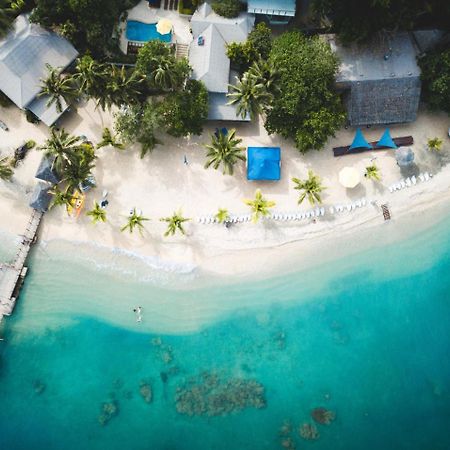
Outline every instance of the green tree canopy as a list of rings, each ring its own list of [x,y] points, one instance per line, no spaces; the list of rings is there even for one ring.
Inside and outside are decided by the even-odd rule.
[[[136,62],[136,71],[142,73],[146,77],[149,88],[154,91],[171,91],[181,89],[192,71],[186,59],[177,60],[173,48],[167,44],[158,40],[154,40],[146,43],[139,51]]]
[[[0,179],[7,181],[10,181],[14,173],[12,168],[8,157],[4,157],[0,158]]]
[[[103,56],[117,47],[117,41],[111,38],[114,26],[118,21],[121,13],[137,4],[139,0],[35,0],[36,6],[32,14],[32,20],[48,28],[55,29],[66,35],[80,52],[88,48],[94,57]]]
[[[211,6],[215,13],[223,17],[230,18],[234,18],[238,16],[242,9],[242,3],[238,0],[215,0]]]
[[[422,87],[422,92],[423,98],[427,103],[431,109],[445,111],[450,115],[450,44],[445,47],[441,47],[437,48],[419,60],[419,65],[421,69]]]
[[[118,136],[123,144],[131,144],[137,142],[141,144],[141,158],[154,149],[157,144],[161,143],[156,137],[155,133],[160,125],[160,120],[157,106],[150,102],[143,105],[135,105],[122,108],[120,112],[115,115],[115,122],[114,126]]]
[[[193,80],[188,80],[184,89],[181,91],[169,94],[159,106],[158,110],[160,115],[162,124],[166,129],[167,133],[176,137],[186,136],[190,134],[200,135],[203,130],[203,123],[207,120],[208,112],[208,93],[206,88],[201,81]]]
[[[450,2],[443,0],[324,0],[313,0],[312,6],[315,13],[321,18],[326,17],[332,21],[332,30],[337,32],[343,43],[348,43],[368,40],[375,33],[379,31],[386,31],[409,30],[420,27],[425,28],[431,26],[450,29]]]
[[[278,72],[277,86],[278,90],[267,110],[265,126],[269,134],[278,133],[284,137],[294,139],[298,149],[302,152],[312,149],[321,149],[326,141],[342,124],[345,118],[340,98],[334,90],[334,81],[338,66],[338,61],[328,44],[323,41],[318,37],[307,38],[298,32],[287,32],[273,41],[269,62]]]

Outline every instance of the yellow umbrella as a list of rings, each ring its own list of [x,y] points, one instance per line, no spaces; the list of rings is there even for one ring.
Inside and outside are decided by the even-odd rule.
[[[156,27],[157,32],[163,35],[170,33],[172,29],[172,23],[169,19],[163,18],[159,20],[156,26]]]
[[[339,173],[339,181],[344,187],[349,188],[353,188],[357,186],[360,182],[360,176],[358,170],[352,167],[344,167]]]

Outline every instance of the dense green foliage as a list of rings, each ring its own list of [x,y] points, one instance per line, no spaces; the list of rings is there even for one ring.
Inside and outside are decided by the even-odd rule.
[[[423,98],[427,103],[431,109],[439,110],[443,110],[450,114],[450,45],[445,48],[438,48],[428,54],[423,58],[418,61],[421,69],[422,87],[422,92]]]
[[[176,60],[174,49],[168,45],[158,40],[154,40],[146,43],[139,51],[136,63],[136,70],[146,77],[148,86],[151,91],[161,92],[178,90],[182,88],[185,82],[191,73],[191,69],[186,59]]]
[[[123,108],[115,116],[115,129],[122,142],[126,144],[137,142],[141,144],[141,158],[154,149],[160,142],[155,135],[159,125],[158,114],[157,109],[153,103],[150,102],[143,105],[135,105]]]
[[[272,46],[269,62],[279,73],[277,84],[279,91],[267,108],[265,127],[270,134],[279,132],[283,137],[294,139],[298,149],[302,152],[312,149],[320,149],[326,141],[342,124],[345,118],[341,101],[334,90],[334,80],[338,65],[338,60],[328,45],[317,37],[307,38],[297,32],[288,32],[275,39]]]
[[[10,1],[6,0],[0,0],[0,37],[4,36],[10,29],[15,16],[14,11],[11,7]]]
[[[243,43],[239,43],[233,42],[227,45],[227,55],[233,64],[243,70],[247,69],[252,63],[260,59],[266,60],[270,53],[272,42],[271,30],[264,22],[260,22],[256,26],[249,34],[247,40]]]
[[[169,94],[160,105],[158,109],[162,124],[166,129],[167,133],[176,137],[186,136],[190,134],[200,135],[203,129],[203,125],[207,118],[208,114],[208,93],[206,88],[203,83],[196,80],[188,80],[184,89],[178,92]]]
[[[12,168],[11,165],[9,158],[5,157],[1,157],[3,158],[0,158],[0,178],[1,180],[10,181],[14,173]]]
[[[135,5],[138,0],[36,0],[36,7],[32,14],[32,20],[46,27],[58,30],[69,38],[79,51],[89,49],[94,56],[102,56],[114,50],[117,43],[111,37],[115,25],[118,21],[121,13]]]
[[[409,30],[415,28],[432,26],[450,29],[450,3],[446,0],[328,0],[313,0],[313,10],[321,17],[327,16],[332,22],[332,28],[339,36],[344,43],[367,40],[376,32],[383,31]]]
[[[242,3],[238,0],[214,0],[211,6],[215,13],[223,17],[229,18],[233,18],[238,16],[242,9]]]

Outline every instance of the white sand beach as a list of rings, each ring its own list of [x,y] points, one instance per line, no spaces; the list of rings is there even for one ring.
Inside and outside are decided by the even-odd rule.
[[[371,227],[384,227],[382,236],[388,239],[401,239],[421,226],[426,227],[439,220],[444,207],[450,204],[450,142],[446,134],[449,123],[448,116],[421,111],[415,123],[389,127],[393,137],[411,135],[415,138],[413,148],[418,172],[428,171],[434,175],[431,180],[393,193],[389,193],[388,186],[409,175],[401,172],[392,150],[371,152],[334,158],[331,147],[351,144],[354,129],[342,129],[328,142],[323,150],[301,155],[290,142],[276,136],[268,136],[262,123],[237,125],[237,136],[243,139],[242,146],[280,146],[282,151],[282,167],[281,180],[277,182],[247,182],[245,163],[237,164],[234,176],[225,176],[219,171],[204,169],[205,153],[204,145],[217,124],[209,123],[202,136],[180,139],[162,136],[163,143],[143,159],[139,159],[139,149],[131,147],[123,151],[107,148],[99,149],[95,172],[98,187],[87,195],[87,208],[100,199],[104,190],[108,191],[107,223],[94,225],[83,213],[77,220],[68,216],[64,208],[54,208],[46,214],[41,229],[40,239],[44,242],[63,240],[121,250],[152,258],[163,266],[196,267],[208,273],[239,277],[272,273],[278,269],[286,270],[307,267],[333,257],[377,244]],[[231,214],[246,214],[250,212],[241,199],[252,198],[256,189],[260,188],[266,197],[277,202],[274,211],[289,213],[310,210],[310,204],[297,205],[298,191],[293,189],[292,177],[306,178],[309,168],[321,177],[327,189],[322,197],[326,214],[316,220],[286,221],[264,220],[257,224],[239,223],[227,228],[218,224],[198,224],[197,217],[215,214],[219,207],[227,208]],[[16,171],[12,183],[0,182],[0,230],[16,235],[23,233],[30,211],[27,201],[35,183],[34,175],[43,153],[34,148]],[[11,153],[26,140],[34,139],[40,146],[50,131],[43,125],[36,126],[26,122],[24,114],[15,107],[0,108],[0,118],[10,126],[10,132],[1,131],[1,155]],[[105,126],[112,128],[113,113],[96,110],[93,103],[89,102],[66,116],[61,125],[70,133],[84,135],[97,143]],[[191,219],[187,226],[187,236],[163,237],[165,224],[158,221],[179,208]],[[129,212],[134,206],[150,219],[143,235],[119,232]],[[361,184],[352,190],[339,185],[338,172],[345,166],[357,167],[362,176]],[[329,205],[350,203],[363,197],[367,199],[367,206],[335,215],[329,213]],[[383,177],[381,184],[365,178],[362,174],[374,157]],[[426,140],[431,137],[438,137],[444,140],[444,147],[439,154],[426,150]],[[369,141],[375,141],[382,135],[383,127],[362,130]],[[384,203],[389,205],[393,218],[389,223],[385,223],[379,206]],[[185,166],[184,155],[189,162]]]

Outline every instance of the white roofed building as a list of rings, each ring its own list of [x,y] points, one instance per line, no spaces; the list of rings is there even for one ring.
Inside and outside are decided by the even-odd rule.
[[[41,80],[47,76],[47,64],[62,70],[71,64],[78,55],[77,50],[64,38],[37,25],[29,22],[28,15],[19,15],[14,22],[13,28],[4,39],[0,39],[0,90],[13,102],[20,108],[32,111],[41,121],[50,126],[63,114],[58,112],[55,105],[46,106],[49,97],[37,95],[41,92]]]
[[[247,120],[236,115],[236,107],[232,105],[227,105],[228,99],[226,95],[229,90],[227,85],[235,83],[235,75],[230,69],[230,61],[226,54],[226,44],[233,42],[245,42],[254,24],[255,19],[253,15],[243,12],[238,17],[231,19],[224,18],[216,14],[208,3],[203,3],[194,14],[191,20],[192,33],[194,38],[189,49],[189,61],[193,69],[193,78],[203,82],[209,93],[209,120],[228,120],[232,121]]]

